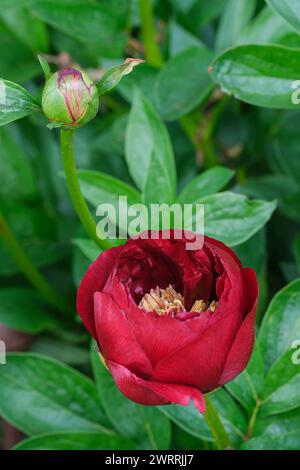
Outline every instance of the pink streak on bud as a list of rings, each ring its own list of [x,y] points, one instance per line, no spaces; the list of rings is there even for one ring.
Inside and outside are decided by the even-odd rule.
[[[62,94],[65,100],[68,111],[71,118],[74,123],[78,121],[83,114],[85,113],[88,102],[88,99],[91,95],[91,87],[88,86],[84,80],[82,74],[79,70],[72,68],[59,71],[57,80],[58,88]]]

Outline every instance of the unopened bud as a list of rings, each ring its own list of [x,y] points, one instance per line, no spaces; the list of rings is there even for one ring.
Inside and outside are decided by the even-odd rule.
[[[80,127],[84,125],[94,118],[98,111],[99,105],[99,99],[96,86],[92,79],[85,72],[72,68],[59,71],[52,75],[47,81],[43,92],[42,101],[43,112],[51,122],[50,127],[59,127],[64,126],[69,128]]]

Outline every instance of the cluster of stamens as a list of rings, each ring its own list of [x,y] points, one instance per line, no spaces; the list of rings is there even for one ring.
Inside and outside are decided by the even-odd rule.
[[[166,289],[162,289],[157,287],[144,295],[139,304],[139,308],[149,312],[155,311],[159,316],[164,315],[169,315],[174,317],[178,313],[185,310],[184,301],[183,296],[174,289],[170,284]],[[198,312],[200,313],[209,310],[214,313],[217,307],[217,303],[215,300],[211,302],[206,302],[202,300],[197,300],[192,307],[190,311]]]

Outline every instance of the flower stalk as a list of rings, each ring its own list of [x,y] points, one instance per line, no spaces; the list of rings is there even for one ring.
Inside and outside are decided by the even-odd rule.
[[[157,67],[161,67],[163,64],[163,59],[158,45],[156,41],[156,34],[154,26],[154,18],[151,0],[139,0],[139,6],[140,16],[142,28],[142,34],[145,47],[146,57],[147,62],[151,65]]]
[[[61,151],[65,173],[68,190],[75,210],[86,232],[102,250],[104,250],[112,247],[111,243],[106,240],[98,238],[96,231],[96,225],[81,191],[76,169],[74,154],[74,146],[73,141],[74,135],[72,130],[61,129]]]
[[[0,212],[0,236],[11,255],[22,272],[30,282],[47,302],[61,312],[64,312],[69,308],[63,297],[57,292],[53,288],[32,263],[30,259],[27,255],[24,249],[14,235],[3,215]]]
[[[214,438],[215,443],[218,450],[232,449],[233,447],[227,434],[225,430],[222,422],[219,416],[208,395],[206,395],[205,398],[206,406],[206,410],[204,416],[207,424]]]

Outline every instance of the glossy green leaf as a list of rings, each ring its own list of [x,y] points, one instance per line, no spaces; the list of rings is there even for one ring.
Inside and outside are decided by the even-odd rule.
[[[0,195],[5,198],[12,200],[25,199],[32,199],[36,194],[37,190],[35,178],[32,168],[27,158],[24,154],[21,148],[17,145],[13,136],[6,128],[0,128],[0,163],[1,167],[0,178]]]
[[[123,437],[112,434],[106,434],[98,432],[82,432],[74,431],[72,432],[64,432],[44,434],[31,438],[22,441],[14,447],[14,450],[20,450],[24,451],[29,450],[97,450],[130,450],[136,448],[130,440]]]
[[[254,269],[257,275],[259,286],[259,298],[256,319],[256,323],[259,324],[261,320],[261,316],[264,315],[267,302],[269,301],[268,294],[267,266],[266,245],[266,237],[267,227],[264,227],[248,240],[244,243],[235,247],[234,250],[238,256],[244,267],[250,267]]]
[[[274,437],[291,433],[296,432],[300,433],[300,408],[298,408],[288,412],[267,416],[262,416],[259,412],[255,423],[253,433],[253,438],[264,436],[274,436]]]
[[[47,310],[47,306],[36,292],[28,288],[14,287],[0,289],[0,322],[13,329],[27,333],[36,334],[48,329],[59,328],[59,324],[51,314]]]
[[[156,203],[171,203],[175,200],[176,184],[176,172],[173,152],[169,136],[167,130],[152,106],[144,97],[137,93],[130,113],[126,136],[126,144],[125,148],[126,156],[126,160],[131,174],[135,182],[144,194],[144,198],[145,202]]]
[[[18,84],[11,82],[6,80],[0,79],[0,126],[2,126],[18,119],[25,117],[41,110],[40,106],[36,101],[34,97]]]
[[[205,46],[200,43],[198,46],[187,49],[172,58],[165,66],[158,75],[156,81],[157,107],[162,117],[166,120],[174,120],[180,118],[194,109],[207,97],[213,86],[208,73],[208,68],[213,56],[212,52]]]
[[[264,366],[260,351],[258,341],[256,343],[253,354],[246,369],[237,377],[226,385],[227,389],[236,400],[241,403],[246,410],[250,413],[254,408],[258,400],[260,400],[263,394],[264,380]]]
[[[78,175],[82,192],[85,197],[94,207],[98,207],[99,204],[105,203],[109,203],[115,206],[118,204],[119,197],[123,196],[128,198],[128,204],[132,204],[141,202],[141,197],[138,191],[122,181],[107,174],[91,170],[78,170]]]
[[[223,12],[220,22],[216,37],[216,50],[219,51],[229,48],[237,43],[241,34],[253,15],[256,7],[256,0],[228,0],[227,4]]]
[[[137,88],[143,96],[146,96],[149,101],[155,106],[156,100],[156,92],[154,84],[158,73],[158,70],[146,63],[142,63],[142,64],[135,68],[133,73],[127,76],[126,79],[121,81],[117,87],[117,91],[129,102],[133,102]]]
[[[82,42],[100,45],[103,53],[105,57],[119,57],[126,40],[125,32],[128,9],[128,0],[103,0],[99,3],[92,0],[33,0],[30,5],[31,10],[40,18],[55,28],[69,35]]]
[[[299,34],[300,31],[300,21],[299,2],[296,0],[266,0],[268,4],[284,18]]]
[[[51,70],[49,65],[47,61],[40,55],[39,54],[38,59],[39,61],[45,76],[46,81],[48,80],[51,74]]]
[[[246,431],[246,422],[242,412],[234,401],[224,389],[220,389],[210,394],[208,394],[221,418],[224,426],[229,435],[231,440],[236,443],[241,442]],[[171,405],[160,407],[161,411],[176,424],[188,433],[200,439],[207,441],[212,441],[213,439],[203,415],[194,407],[193,403],[187,406]]]
[[[259,335],[259,339],[263,358],[268,369],[280,356],[290,350],[294,341],[300,339],[300,320],[299,316],[300,302],[300,278],[293,282],[278,292],[272,300],[266,313],[263,322]]]
[[[268,415],[280,413],[297,408],[300,404],[300,365],[297,358],[300,357],[300,343],[296,342],[296,348],[292,347],[285,353],[271,366],[266,379],[264,393],[264,401],[260,411],[265,415]]]
[[[269,220],[276,206],[276,202],[268,202],[257,200],[250,200],[244,196],[229,192],[224,192],[217,194],[211,195],[201,199],[198,203],[204,204],[205,218],[205,233],[224,242],[226,244],[230,246],[238,245],[246,241],[264,226]]]
[[[98,246],[93,240],[81,238],[78,238],[73,240],[73,242],[91,262],[95,261],[96,258],[100,255],[101,251]]]
[[[20,40],[14,32],[2,21],[0,16],[0,39],[1,49],[0,72],[0,76],[7,80],[10,80],[14,82],[23,83],[39,75],[40,69],[39,65],[32,51],[24,42]]]
[[[223,188],[232,179],[234,175],[233,171],[225,167],[215,167],[202,173],[193,179],[184,189],[177,198],[177,202],[184,204],[192,203],[196,203],[204,197],[217,192]]]
[[[26,434],[31,435],[48,432],[81,430],[103,432],[104,428],[109,430],[109,424],[102,409],[95,386],[88,378],[63,364],[52,359],[30,353],[7,354],[7,364],[0,368],[0,386],[1,392],[0,415]]]
[[[238,40],[238,44],[269,44],[273,43],[287,45],[291,39],[299,42],[300,46],[300,39],[293,31],[290,25],[278,14],[267,6],[249,23],[249,24],[241,33]]]
[[[251,439],[244,444],[240,447],[244,450],[299,450],[300,441],[299,436],[299,430],[294,431],[274,436],[265,435],[261,437]]]
[[[35,353],[52,358],[74,367],[86,367],[89,361],[89,353],[84,343],[82,346],[65,341],[70,338],[68,338],[68,331],[65,338],[64,335],[66,332],[62,329],[60,329],[61,339],[53,336],[47,335],[42,335],[37,338],[32,345],[30,350]],[[82,339],[79,336],[78,341]]]
[[[93,347],[91,351],[91,360],[99,394],[107,415],[117,431],[122,435],[130,438],[136,440],[141,448],[156,449],[168,449],[170,444],[171,434],[170,424],[167,418],[155,407],[145,407],[137,404],[127,399],[117,388],[111,375],[101,362],[98,354]]]
[[[180,24],[175,22],[176,21],[171,21],[169,28],[169,53],[170,57],[173,57],[185,50],[194,47],[202,46],[201,41],[197,37],[193,35],[187,30],[183,28]]]
[[[216,59],[213,63],[211,69],[211,76],[221,87],[224,92],[232,94],[237,98],[248,103],[259,106],[282,109],[297,109],[297,104],[294,104],[295,98],[298,92],[293,86],[300,74],[300,51],[295,49],[272,45],[242,45],[227,51]]]
[[[143,62],[141,59],[137,59],[127,58],[124,64],[108,69],[104,74],[100,81],[96,84],[99,96],[100,96],[110,91],[117,86],[123,77],[131,73],[136,66]]]

